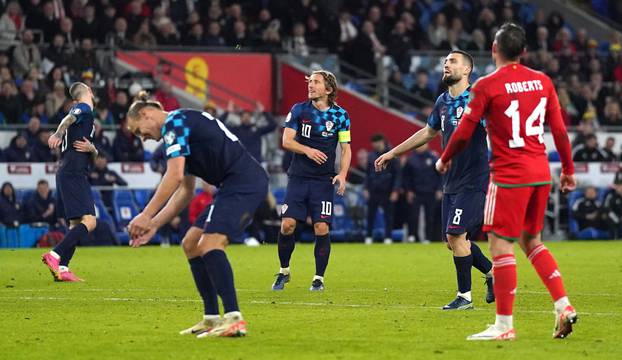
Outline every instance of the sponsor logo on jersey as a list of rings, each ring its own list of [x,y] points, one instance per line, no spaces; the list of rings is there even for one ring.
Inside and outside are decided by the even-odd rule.
[[[326,125],[326,127],[327,131],[331,131],[334,125],[335,124],[331,121],[327,121],[325,125]]]
[[[322,131],[322,136],[325,137],[330,137],[334,135],[334,133],[325,131],[323,133]]]
[[[175,132],[171,130],[172,131],[168,131],[164,136],[164,140],[167,145],[171,145],[175,140],[176,136]]]
[[[283,204],[281,208],[281,213],[282,215],[285,214],[286,210],[287,212],[288,206],[287,204]]]

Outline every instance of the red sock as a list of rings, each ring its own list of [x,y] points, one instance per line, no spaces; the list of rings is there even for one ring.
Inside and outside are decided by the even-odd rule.
[[[527,255],[533,266],[536,270],[542,281],[546,286],[554,301],[558,300],[566,295],[562,279],[555,260],[547,248],[542,243],[531,250]]]
[[[496,300],[496,315],[512,315],[513,309],[513,305],[515,297],[517,284],[516,261],[513,254],[505,254],[493,258],[493,287]]]

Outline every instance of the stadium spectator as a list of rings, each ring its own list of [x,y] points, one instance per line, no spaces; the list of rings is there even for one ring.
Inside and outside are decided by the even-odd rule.
[[[126,114],[129,107],[128,96],[126,92],[122,91],[117,91],[115,95],[115,99],[113,104],[109,108],[114,120],[114,124],[119,124],[125,121]]]
[[[291,54],[304,57],[308,56],[310,51],[305,38],[305,28],[304,24],[300,23],[296,23],[293,27],[291,36],[285,40],[284,45],[285,50]]]
[[[37,97],[40,97],[35,90],[33,82],[28,79],[22,81],[20,88],[19,99],[21,104],[23,112],[27,112],[31,111],[34,106],[34,104],[38,101]],[[19,115],[21,117],[23,113]]]
[[[580,231],[590,227],[597,229],[601,229],[603,228],[601,220],[601,206],[597,199],[597,189],[591,186],[584,189],[584,196],[578,200],[573,204],[572,211],[573,216],[577,219]]]
[[[94,122],[95,132],[93,139],[93,143],[97,149],[99,154],[104,156],[108,161],[113,161],[113,149],[110,141],[108,137],[104,133],[103,128],[100,121],[96,119]],[[102,111],[98,111],[99,115]]]
[[[602,211],[604,220],[607,225],[607,227],[612,234],[614,239],[620,239],[622,235],[622,172],[618,171],[615,176],[613,186],[613,190],[608,193],[604,199]]]
[[[206,38],[203,26],[201,23],[194,23],[191,27],[182,40],[182,44],[189,46],[207,46]]]
[[[47,47],[43,54],[43,58],[53,63],[55,67],[59,67],[64,66],[68,63],[70,56],[65,42],[65,38],[60,34],[56,34],[53,38],[51,45]],[[59,78],[55,80],[60,80]]]
[[[354,165],[349,168],[349,174],[347,178],[349,183],[356,185],[361,185],[365,183],[366,176],[368,163],[368,152],[365,148],[360,148],[356,154],[356,161]]]
[[[614,151],[615,143],[615,138],[610,136],[608,137],[607,137],[605,145],[601,151],[603,153],[604,161],[610,162],[617,161],[618,157],[615,153]]]
[[[155,36],[151,33],[150,24],[150,19],[143,19],[137,31],[132,38],[132,45],[139,49],[151,49],[157,46],[157,40]]]
[[[57,114],[62,107],[66,100],[67,100],[65,84],[61,81],[56,81],[53,87],[53,91],[46,95],[45,106],[45,112],[48,117],[52,117]]]
[[[357,27],[353,24],[351,15],[347,10],[343,10],[339,13],[339,17],[338,19],[340,32],[339,38],[340,48],[341,52],[347,51],[358,35],[358,31]]]
[[[597,162],[604,161],[605,157],[602,151],[598,148],[597,137],[593,134],[588,134],[585,139],[585,143],[577,146],[574,150],[573,161],[578,162]]]
[[[393,57],[394,60],[397,64],[401,72],[408,72],[410,65],[410,58],[407,56],[412,49],[412,40],[410,36],[407,32],[406,26],[404,22],[398,20],[388,38],[387,45],[387,54]]]
[[[257,101],[254,115],[249,111],[245,110],[240,113],[239,118],[239,125],[233,125],[232,121],[236,114],[233,114],[234,107],[232,102],[229,101],[228,112],[224,113],[222,117],[223,121],[227,123],[232,133],[236,135],[241,143],[245,146],[248,151],[258,162],[263,163],[262,150],[262,140],[263,136],[270,134],[276,129],[277,125],[274,118],[270,112],[265,111],[264,105]],[[258,125],[262,117],[265,123],[264,125]]]
[[[202,211],[207,208],[208,205],[210,205],[213,199],[213,195],[215,190],[215,187],[203,181],[202,182],[202,191],[195,196],[191,201],[188,208],[188,213],[189,223],[193,224]]]
[[[96,42],[98,37],[100,36],[99,33],[101,31],[99,22],[96,16],[96,11],[95,7],[92,3],[88,3],[84,8],[84,16],[76,18],[75,28],[77,37],[81,39],[87,38],[91,39]]]
[[[41,123],[39,118],[33,115],[28,122],[27,127],[23,133],[27,140],[28,146],[34,145],[38,140],[38,136],[41,129]]]
[[[68,17],[62,17],[60,20],[60,34],[64,37],[66,46],[68,47],[69,51],[73,52],[75,49],[76,41],[77,41],[73,27],[73,20]]]
[[[99,70],[92,39],[84,37],[81,41],[79,49],[72,55],[69,68],[73,73],[75,75],[82,74],[84,71],[89,70],[96,74]]]
[[[112,30],[107,33],[106,38],[106,44],[113,47],[123,48],[127,48],[131,44],[129,39],[128,30],[128,26],[127,21],[123,17],[119,17],[114,20],[114,26]]]
[[[397,69],[392,72],[390,76],[389,81],[392,86],[389,88],[390,100],[390,106],[400,109],[406,109],[411,101],[410,97],[408,95],[408,89],[406,89],[401,72]]]
[[[26,222],[31,223],[48,223],[51,227],[56,223],[55,204],[55,200],[50,189],[47,181],[42,179],[38,181],[36,191],[28,200],[24,206],[25,215]]]
[[[30,151],[31,155],[30,161],[35,162],[54,162],[57,160],[57,156],[55,155],[53,150],[49,148],[48,141],[51,134],[47,131],[42,131],[44,130],[38,132],[37,141],[30,147]]]
[[[4,50],[10,47],[13,41],[17,38],[18,34],[25,29],[25,19],[22,13],[22,9],[18,1],[10,1],[6,6],[5,12],[0,17],[0,50]]]
[[[144,159],[144,152],[141,140],[129,131],[125,119],[120,124],[120,126],[116,133],[116,135],[113,144],[113,156],[115,161],[122,162],[142,162]]]
[[[16,201],[16,197],[15,190],[13,186],[10,182],[4,182],[1,189],[0,196],[0,221],[4,226],[9,227],[17,227],[20,225],[22,218],[21,208],[20,204]]]
[[[5,150],[3,154],[6,162],[26,162],[30,161],[31,155],[25,135],[19,132],[11,141],[9,147]]]
[[[435,217],[437,216],[438,203],[442,197],[440,176],[435,169],[435,164],[439,156],[429,149],[427,143],[415,149],[408,158],[403,170],[403,186],[406,192],[406,198],[409,206],[408,227],[408,241],[411,242],[417,241],[423,243],[429,243],[430,240],[434,240],[439,237],[434,232]],[[425,217],[425,226],[424,239],[420,239],[419,232],[420,225],[419,222],[421,209],[423,206]]]
[[[413,105],[420,108],[430,104],[434,102],[434,95],[429,86],[429,76],[426,70],[420,70],[417,72],[415,85],[411,88],[411,92],[414,96],[413,101]]]
[[[273,52],[280,51],[282,44],[280,33],[280,28],[281,24],[279,20],[276,19],[271,21],[268,27],[262,32],[261,37],[258,41],[261,44],[264,51]]]
[[[97,39],[98,43],[111,45],[109,41],[114,39],[115,28],[116,18],[116,8],[112,5],[109,4],[103,8],[102,14],[98,16],[99,26],[99,30]],[[125,36],[122,37],[124,40]]]
[[[221,25],[215,21],[211,21],[208,26],[208,33],[205,40],[206,46],[215,47],[222,47],[227,45],[224,38],[221,34]]]
[[[32,67],[41,67],[41,54],[38,47],[34,42],[34,35],[32,30],[27,29],[23,31],[21,42],[14,48],[12,56],[12,65],[13,74],[18,78],[24,78]]]
[[[376,59],[380,57],[386,50],[384,46],[383,46],[375,32],[373,23],[369,21],[365,21],[358,36],[355,40],[352,47],[353,53],[350,55],[352,64],[358,67],[366,72],[375,76],[377,71],[376,66]]]
[[[42,30],[41,31],[43,35],[43,39],[46,43],[50,43],[55,35],[59,32],[60,29],[58,17],[55,16],[54,5],[52,1],[44,1],[38,12],[39,6],[36,12],[28,14],[26,21],[26,28]]]
[[[165,111],[171,111],[180,108],[180,105],[177,99],[173,94],[172,89],[172,85],[168,81],[162,80],[158,89],[154,94],[154,98],[159,101]]]
[[[19,123],[20,116],[23,112],[23,107],[17,92],[14,81],[6,80],[2,82],[0,90],[0,112],[4,115],[6,123],[11,124],[15,124]]]
[[[89,175],[89,181],[92,186],[112,187],[116,185],[121,186],[127,186],[127,182],[114,171],[108,168],[108,161],[105,155],[101,153],[99,153],[96,158],[92,169]],[[102,200],[108,211],[112,213],[113,205],[113,191],[109,189],[101,190]]]
[[[155,35],[159,45],[178,45],[180,40],[180,36],[173,22],[170,19],[166,21],[163,21],[157,29],[159,31]]]
[[[612,97],[608,96],[605,101],[605,105],[603,111],[603,117],[600,125],[613,126],[622,126],[622,114],[621,107],[619,101]]]
[[[384,134],[375,134],[370,139],[372,147],[372,151],[368,155],[368,162],[366,176],[364,195],[368,202],[367,225],[367,229],[365,243],[369,244],[373,243],[373,230],[378,208],[381,207],[384,213],[385,227],[383,235],[385,244],[392,244],[392,236],[394,208],[399,196],[399,191],[401,184],[400,164],[398,159],[392,160],[384,170],[379,172],[375,172],[374,162],[380,155],[386,152],[390,149]]]

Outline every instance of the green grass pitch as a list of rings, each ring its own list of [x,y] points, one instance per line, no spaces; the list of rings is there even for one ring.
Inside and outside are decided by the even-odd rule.
[[[514,342],[466,342],[465,336],[482,330],[494,320],[494,304],[485,304],[483,279],[473,270],[474,311],[444,312],[438,309],[455,295],[455,277],[450,253],[442,244],[424,245],[403,244],[385,245],[334,244],[323,293],[308,292],[313,273],[313,247],[298,244],[292,260],[292,280],[284,291],[276,293],[269,290],[278,266],[276,246],[247,247],[234,245],[227,250],[234,269],[241,310],[249,324],[247,338],[199,339],[177,335],[178,331],[200,321],[202,306],[194,287],[188,267],[180,248],[79,248],[72,264],[73,270],[87,282],[79,284],[52,282],[49,272],[40,262],[41,249],[0,250],[0,359],[160,359],[530,359],[622,359],[619,341],[622,319],[622,242],[566,242],[547,244],[558,260],[570,298],[581,316],[574,332],[567,340],[551,340],[554,317],[548,294],[524,256],[517,256],[519,284],[515,312],[515,323],[518,339]]]

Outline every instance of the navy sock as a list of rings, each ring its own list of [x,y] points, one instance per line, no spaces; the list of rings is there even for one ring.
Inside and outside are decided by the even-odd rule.
[[[207,268],[203,260],[200,256],[188,260],[195,284],[203,300],[204,308],[204,315],[219,315],[218,295],[214,286],[209,276]]]
[[[71,229],[67,233],[64,238],[53,250],[55,252],[60,256],[60,264],[64,266],[68,266],[69,261],[73,255],[76,247],[80,240],[85,239],[88,235],[88,229],[83,223],[79,223]]]
[[[289,267],[290,259],[295,247],[295,243],[294,234],[286,235],[280,232],[279,231],[278,242],[278,252],[280,263],[281,268],[285,268]]]
[[[325,271],[328,264],[330,253],[331,248],[330,239],[330,234],[328,233],[324,235],[316,235],[315,247],[314,250],[316,269],[316,276],[324,276]]]
[[[473,264],[473,259],[472,255],[462,257],[458,257],[454,256],[453,258],[456,270],[458,286],[458,291],[461,293],[465,293],[471,290],[471,268]]]
[[[221,298],[225,313],[239,310],[234,284],[233,272],[224,250],[217,249],[209,251],[202,257],[204,261],[210,278],[215,287],[218,294]]]
[[[492,269],[492,263],[482,252],[479,246],[475,242],[471,241],[471,253],[473,260],[473,267],[474,267],[484,274],[489,273]]]

